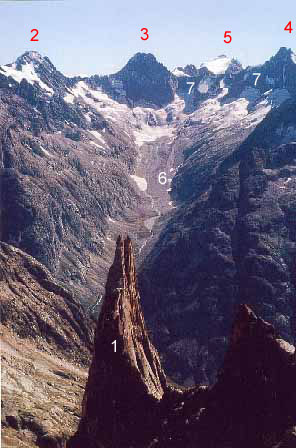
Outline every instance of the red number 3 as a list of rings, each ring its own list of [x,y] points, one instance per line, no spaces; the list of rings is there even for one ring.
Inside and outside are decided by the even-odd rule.
[[[148,29],[146,28],[142,28],[141,31],[146,36],[145,38],[141,36],[142,41],[143,40],[147,40],[149,37],[148,33]]]
[[[231,31],[225,31],[224,38],[224,42],[228,44],[232,41],[232,39],[231,34],[230,36]],[[229,38],[229,40],[225,40],[225,38]]]
[[[36,38],[39,33],[40,32],[36,29],[32,29],[31,31],[32,32],[30,33],[35,32],[37,33],[33,36],[32,37],[30,41],[37,42],[35,41],[39,41],[39,39],[36,39]]]

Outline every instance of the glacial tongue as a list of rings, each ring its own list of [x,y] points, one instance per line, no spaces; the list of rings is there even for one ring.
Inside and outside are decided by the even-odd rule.
[[[128,446],[132,443],[140,446],[151,437],[152,428],[156,428],[157,417],[159,402],[163,395],[166,387],[166,382],[157,352],[150,341],[145,325],[139,302],[139,297],[131,242],[129,238],[123,239],[119,236],[114,261],[109,273],[106,285],[106,293],[96,332],[93,360],[90,370],[83,403],[83,416],[77,433],[70,442],[69,447],[76,448],[84,446],[93,447],[103,447]]]

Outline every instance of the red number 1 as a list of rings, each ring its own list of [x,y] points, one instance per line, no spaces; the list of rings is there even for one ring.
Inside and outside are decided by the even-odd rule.
[[[149,37],[148,33],[148,29],[146,28],[142,28],[141,31],[146,36],[145,38],[141,36],[142,41],[143,40],[147,40]]]
[[[36,34],[32,37],[30,41],[37,42],[35,41],[39,41],[39,39],[36,39],[36,38],[39,33],[40,32],[36,29],[32,29],[31,32],[32,34],[32,32],[36,32]]]

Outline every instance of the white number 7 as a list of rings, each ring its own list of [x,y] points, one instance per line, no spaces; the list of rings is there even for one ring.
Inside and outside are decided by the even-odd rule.
[[[255,84],[254,85],[256,86],[258,80],[261,75],[261,73],[253,73],[254,76],[256,76]]]
[[[188,95],[189,94],[190,94],[192,90],[193,86],[194,88],[195,82],[187,82],[187,84],[191,85],[189,89]]]

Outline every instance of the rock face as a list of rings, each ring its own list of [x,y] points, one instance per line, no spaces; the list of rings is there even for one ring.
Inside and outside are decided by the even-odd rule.
[[[51,275],[49,271],[34,258],[15,248],[4,243],[0,242],[0,285],[1,319],[2,325],[6,327],[19,337],[34,342],[38,348],[50,353],[58,353],[68,360],[78,364],[88,365],[92,346],[93,322],[86,316],[81,304],[75,301],[71,293],[64,289]]]
[[[0,242],[0,276],[1,334],[2,382],[1,386],[2,406],[2,446],[47,447],[62,448],[64,439],[69,437],[78,423],[80,415],[79,402],[82,397],[82,389],[86,379],[86,369],[90,363],[93,341],[94,323],[85,313],[81,305],[52,276],[49,271],[36,260],[13,246]]]
[[[160,401],[166,387],[166,380],[160,364],[158,355],[149,338],[140,307],[132,248],[129,238],[123,240],[120,236],[117,241],[117,246],[114,261],[109,273],[106,286],[106,293],[95,336],[94,355],[90,370],[83,403],[83,415],[78,432],[68,446],[77,448],[82,446],[95,447],[114,447],[141,446],[151,438],[151,434],[156,428],[157,415]]]

